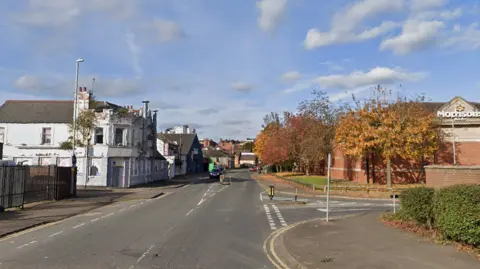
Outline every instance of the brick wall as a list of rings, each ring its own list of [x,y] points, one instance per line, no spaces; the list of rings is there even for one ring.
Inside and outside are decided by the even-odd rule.
[[[438,188],[458,184],[480,184],[480,166],[448,166],[434,165],[425,166],[426,176],[426,186]]]

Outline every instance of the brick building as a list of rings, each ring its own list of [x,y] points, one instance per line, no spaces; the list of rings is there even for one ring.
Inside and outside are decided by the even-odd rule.
[[[437,116],[442,130],[445,135],[445,142],[434,156],[425,160],[420,160],[416,162],[408,161],[398,158],[392,160],[391,165],[392,183],[404,183],[425,182],[425,176],[424,165],[455,165],[469,166],[480,165],[480,103],[469,102],[460,97],[456,97],[446,103],[432,102],[428,102],[424,103],[425,107]],[[381,156],[373,155],[355,159],[344,155],[340,150],[335,150],[332,156],[332,178],[346,179],[363,183],[386,183],[386,166]]]
[[[214,141],[208,138],[205,138],[200,141],[202,145],[202,148],[216,148],[218,144]]]

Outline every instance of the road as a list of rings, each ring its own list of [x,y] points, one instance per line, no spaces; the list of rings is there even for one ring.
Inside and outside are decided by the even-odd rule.
[[[120,268],[124,269],[143,268],[160,268],[165,269],[192,268],[229,268],[233,269],[240,268],[274,268],[263,251],[263,242],[273,230],[300,220],[324,216],[316,200],[301,207],[282,202],[272,203],[262,197],[263,188],[251,179],[248,171],[236,171],[230,173],[231,185],[223,185],[218,183],[200,182],[183,187],[154,199],[119,202],[57,223],[21,233],[0,240],[0,268]]]

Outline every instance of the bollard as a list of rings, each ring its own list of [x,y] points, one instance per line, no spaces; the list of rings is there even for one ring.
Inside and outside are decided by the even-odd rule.
[[[295,188],[295,203],[297,200],[298,192],[298,188]]]
[[[274,189],[274,185],[270,185],[269,188],[269,194],[270,200],[273,200],[275,190]]]

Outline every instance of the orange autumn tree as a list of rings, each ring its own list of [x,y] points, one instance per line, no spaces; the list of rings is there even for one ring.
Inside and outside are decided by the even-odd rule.
[[[347,156],[360,157],[374,153],[383,157],[387,167],[387,184],[391,186],[390,162],[393,158],[398,157],[408,160],[422,161],[432,156],[439,147],[440,140],[439,131],[433,115],[424,109],[418,99],[414,100],[398,99],[394,103],[389,103],[386,98],[388,93],[378,86],[377,91],[377,96],[373,99],[366,102],[362,105],[357,104],[357,108],[349,111],[343,116],[337,129],[335,140],[336,144]]]
[[[284,127],[277,113],[272,113],[264,117],[265,124],[264,125],[264,129],[257,135],[255,144],[254,151],[263,164],[270,165],[275,165],[278,171],[280,171],[283,164],[288,160],[288,156],[284,132]]]

